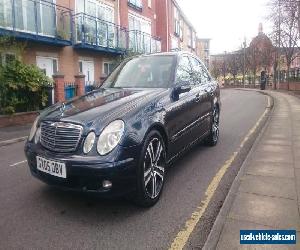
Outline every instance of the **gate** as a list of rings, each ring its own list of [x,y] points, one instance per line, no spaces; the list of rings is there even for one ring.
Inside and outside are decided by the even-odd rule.
[[[65,94],[65,100],[67,100],[71,99],[76,96],[77,90],[77,85],[76,87],[75,83],[71,82],[72,83],[66,83],[64,84]]]

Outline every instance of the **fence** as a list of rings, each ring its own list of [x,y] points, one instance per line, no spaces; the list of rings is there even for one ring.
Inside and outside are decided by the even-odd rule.
[[[123,28],[113,23],[108,22],[100,19],[96,17],[88,15],[84,13],[79,13],[74,16],[76,26],[76,44],[80,43],[110,48],[115,48],[126,49],[127,45],[127,39],[126,32],[125,28]]]
[[[226,79],[224,83],[224,86],[229,87],[239,87],[254,88],[258,88],[260,85],[260,78],[259,76],[253,77],[247,76],[246,75],[244,83],[242,79],[233,79],[235,78]],[[273,81],[273,77],[272,76],[268,76],[267,78],[267,82],[266,86],[272,86]]]
[[[20,32],[24,34],[40,36],[44,36],[48,38],[66,40],[71,42],[72,30],[72,23],[71,10],[67,8],[57,5],[48,1],[24,0],[1,0],[3,4],[0,4],[0,28],[3,28],[7,30]]]

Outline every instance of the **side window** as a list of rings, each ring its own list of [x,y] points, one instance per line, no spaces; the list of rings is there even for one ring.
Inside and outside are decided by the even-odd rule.
[[[178,64],[176,75],[176,85],[183,84],[192,84],[191,74],[192,72],[191,66],[189,60],[190,59],[186,56],[183,56],[180,60]]]
[[[193,57],[190,58],[191,62],[194,72],[194,78],[195,83],[200,84],[204,84],[210,81],[210,77],[209,74],[203,64],[195,58]]]
[[[194,84],[199,84],[203,83],[203,74],[201,65],[199,61],[193,57],[190,57],[191,64],[193,69],[193,78]]]
[[[201,63],[201,64],[203,75],[204,80],[207,82],[211,81],[211,77],[207,70],[205,66]]]

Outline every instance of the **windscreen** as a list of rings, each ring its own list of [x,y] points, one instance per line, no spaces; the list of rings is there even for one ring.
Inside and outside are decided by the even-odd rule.
[[[170,84],[176,56],[168,56],[164,55],[160,56],[154,55],[156,56],[145,56],[141,57],[133,58],[126,62],[120,64],[110,76],[106,80],[103,85],[104,87],[119,88],[167,88]]]

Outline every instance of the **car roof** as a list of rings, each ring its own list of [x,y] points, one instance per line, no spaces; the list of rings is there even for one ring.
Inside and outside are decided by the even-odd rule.
[[[144,54],[140,56],[177,56],[185,54],[193,56],[197,56],[187,51],[172,51],[170,52],[163,52],[148,54]]]

